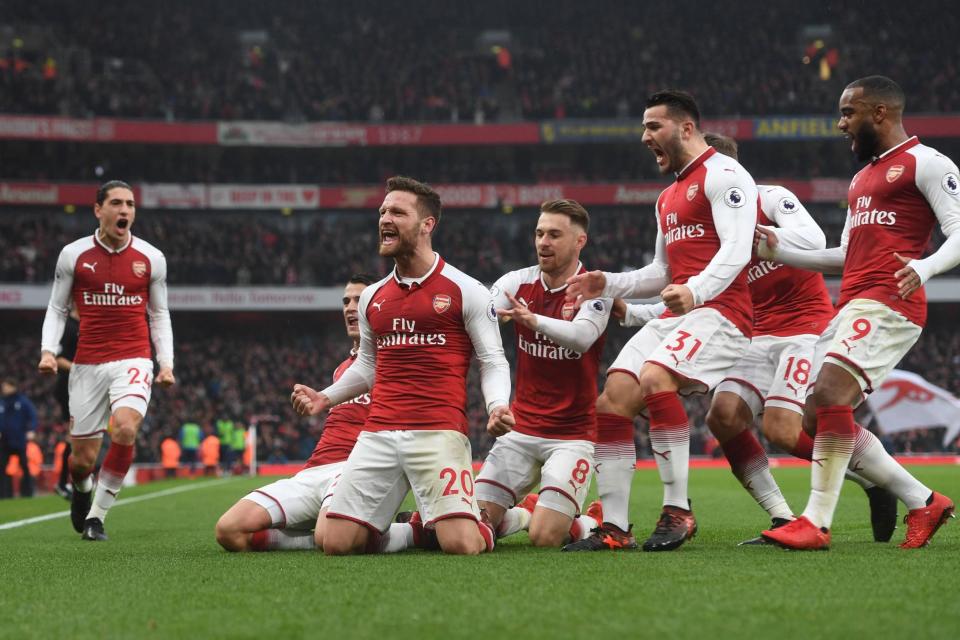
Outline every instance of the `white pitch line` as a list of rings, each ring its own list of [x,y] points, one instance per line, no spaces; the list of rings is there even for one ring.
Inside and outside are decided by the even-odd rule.
[[[210,481],[199,484],[193,484],[159,491],[135,497],[120,499],[113,506],[115,507],[185,492],[200,488],[205,488],[225,483],[234,479],[232,478],[228,478]],[[0,524],[0,530],[12,529],[31,524],[51,520],[69,515],[71,511],[67,510],[29,518],[2,524]]]

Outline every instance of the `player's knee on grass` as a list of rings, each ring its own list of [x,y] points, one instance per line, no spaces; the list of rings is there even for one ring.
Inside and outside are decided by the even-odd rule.
[[[792,451],[796,446],[802,427],[802,415],[788,409],[769,407],[764,412],[762,424],[762,430],[765,438],[775,446],[784,451]]]
[[[661,366],[646,363],[641,370],[638,378],[641,392],[644,398],[656,393],[669,392],[675,392],[679,389],[679,385],[673,375]]]
[[[486,544],[478,529],[476,521],[468,518],[453,517],[436,522],[434,526],[440,548],[445,553],[453,555],[478,555],[486,548]]]
[[[602,392],[598,397],[596,404],[596,413],[609,413],[632,418],[640,413],[645,407],[644,398],[636,378],[621,372],[613,372],[608,375]]]
[[[327,519],[323,541],[323,550],[326,555],[345,555],[362,552],[366,547],[371,532],[362,525],[350,521],[337,518]]]
[[[250,549],[250,533],[266,529],[272,525],[271,516],[263,507],[251,501],[241,499],[219,518],[215,528],[216,541],[227,551],[245,551]]]
[[[553,548],[558,547],[567,542],[571,526],[574,518],[566,514],[543,507],[539,505],[535,510],[531,520],[528,533],[531,544],[536,547],[548,547]]]
[[[752,426],[753,417],[750,409],[744,401],[736,394],[727,392],[720,392],[715,395],[706,418],[707,424],[713,434],[717,438],[721,445],[727,442],[739,434],[745,429]]]
[[[478,507],[486,516],[488,523],[496,530],[501,523],[506,512],[506,508],[498,504],[491,502],[482,500],[478,500]]]
[[[314,529],[314,542],[318,550],[323,550],[324,540],[328,521],[326,517],[327,510],[329,509],[325,508],[320,511]]]

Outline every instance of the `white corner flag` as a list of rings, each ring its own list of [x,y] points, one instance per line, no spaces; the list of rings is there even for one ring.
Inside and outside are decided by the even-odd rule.
[[[942,445],[948,446],[960,432],[960,400],[948,392],[927,382],[923,377],[913,373],[894,369],[874,393],[868,396],[868,404],[883,432],[888,434],[922,428],[946,427]]]

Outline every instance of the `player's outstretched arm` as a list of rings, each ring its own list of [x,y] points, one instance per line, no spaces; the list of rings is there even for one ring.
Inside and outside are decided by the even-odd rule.
[[[707,175],[704,185],[704,193],[710,198],[713,223],[720,243],[719,249],[700,273],[688,279],[684,285],[673,285],[678,290],[665,289],[661,296],[672,312],[679,314],[685,313],[719,295],[734,281],[750,261],[757,218],[758,191],[753,179],[742,170],[731,172],[725,171]],[[682,288],[688,289],[693,299],[691,304]]]
[[[757,225],[755,239],[757,246],[757,254],[760,258],[812,271],[828,274],[842,274],[844,265],[849,234],[849,226],[850,220],[849,211],[841,242],[841,246],[832,248],[812,250],[794,249],[782,246],[778,238],[780,230],[769,226]]]
[[[172,323],[169,312],[166,281],[167,267],[165,257],[161,254],[152,258],[151,263],[151,278],[147,313],[151,337],[156,352],[160,370],[154,381],[164,387],[168,387],[176,383],[173,373],[174,363],[174,356]]]
[[[494,437],[498,437],[507,433],[512,430],[516,423],[513,415],[509,408],[505,405],[499,405],[491,410],[488,420],[487,429],[488,434]]]
[[[495,407],[508,406],[511,391],[510,368],[504,354],[495,303],[489,291],[474,281],[461,284],[463,321],[479,363],[481,388],[488,414],[492,413]]]
[[[295,411],[302,416],[309,416],[316,415],[328,409],[332,406],[329,398],[325,395],[305,385],[296,384],[291,395],[291,403]]]
[[[59,351],[69,311],[68,307],[73,281],[74,256],[69,255],[66,248],[59,255],[56,267],[54,280],[50,298],[42,327],[41,348],[41,357],[37,367],[41,374],[50,375],[57,373],[56,355]]]
[[[960,179],[956,165],[948,158],[939,153],[918,160],[916,184],[930,205],[947,240],[933,253],[924,259],[909,259],[896,254],[897,259],[905,265],[894,274],[898,282],[900,297],[905,299],[935,275],[948,271],[960,264]]]
[[[666,311],[667,307],[663,302],[652,304],[629,304],[621,299],[615,299],[612,314],[619,322],[622,327],[637,327],[645,325],[649,321],[659,317]]]

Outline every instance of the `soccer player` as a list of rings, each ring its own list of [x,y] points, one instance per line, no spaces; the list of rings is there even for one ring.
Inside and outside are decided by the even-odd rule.
[[[901,120],[906,98],[897,83],[883,76],[869,76],[850,83],[840,96],[838,128],[851,139],[851,150],[868,165],[854,176],[848,192],[848,213],[839,248],[806,251],[784,247],[778,238],[779,230],[761,226],[760,255],[796,267],[843,274],[837,314],[818,339],[811,371],[816,379],[806,405],[804,428],[814,436],[811,496],[802,516],[784,526],[763,532],[764,537],[790,549],[829,549],[830,528],[845,470],[852,464],[860,475],[895,494],[908,508],[906,536],[901,548],[922,548],[954,512],[953,501],[923,485],[892,458],[873,435],[854,424],[853,408],[878,385],[918,339],[926,319],[926,301],[923,285],[930,277],[960,265],[960,180],[955,163],[906,134]],[[937,221],[948,240],[929,257],[921,259]]]
[[[154,382],[166,387],[175,384],[172,328],[167,304],[166,259],[156,247],[130,234],[136,215],[135,197],[129,184],[116,180],[101,184],[96,194],[95,214],[100,224],[95,233],[66,245],[59,255],[52,292],[42,329],[41,356],[38,367],[41,374],[55,375],[58,367],[56,358],[68,313],[68,303],[71,297],[80,317],[79,340],[69,379],[69,404],[71,419],[71,445],[70,470],[74,489],[71,502],[71,522],[84,540],[107,540],[103,524],[133,460],[136,436],[147,410]],[[101,468],[94,496],[92,474],[108,419],[112,419],[111,442]],[[160,369],[155,377],[151,356],[151,337]]]
[[[507,273],[496,282],[492,290],[498,315],[504,321],[514,321],[517,342],[516,393],[511,407],[516,423],[510,433],[499,434],[477,478],[477,498],[482,509],[501,537],[527,528],[532,545],[554,547],[584,538],[603,521],[600,503],[593,504],[586,515],[580,515],[594,463],[596,382],[612,301],[600,299],[586,301],[577,311],[565,298],[566,279],[585,270],[578,257],[587,240],[589,213],[574,200],[553,200],[542,203],[534,237],[538,265]],[[540,483],[540,493],[523,501],[534,510],[516,506],[519,498]]]
[[[409,489],[413,490],[424,527],[434,530],[441,550],[454,554],[478,554],[494,547],[494,531],[481,518],[474,496],[471,447],[467,437],[466,378],[472,353],[479,359],[481,384],[489,416],[488,430],[510,429],[515,421],[509,409],[510,375],[502,346],[496,313],[489,290],[447,263],[432,249],[432,236],[441,216],[441,198],[431,187],[408,177],[389,178],[379,220],[380,255],[393,258],[396,265],[390,275],[363,291],[359,306],[361,341],[357,359],[334,384],[319,392],[304,385],[296,385],[290,401],[301,415],[313,415],[375,387],[370,413],[348,461],[327,514],[324,553],[335,555],[380,549],[380,538]]]
[[[792,520],[792,513],[770,472],[767,456],[751,430],[755,417],[763,413],[762,429],[766,438],[780,448],[802,459],[811,460],[813,441],[802,429],[803,407],[816,341],[835,313],[822,275],[754,257],[748,268],[748,281],[754,309],[753,337],[747,353],[728,373],[715,392],[706,421],[718,440],[735,476],[761,507],[768,511],[774,529]],[[782,241],[800,249],[822,249],[827,245],[823,232],[793,193],[780,186],[760,185],[759,224],[778,227]],[[849,472],[849,477],[865,488],[869,498],[875,540],[887,542],[896,527],[896,496]],[[737,143],[729,137],[707,133],[705,140],[720,152],[738,160]],[[767,539],[759,536],[742,544],[765,544]]]
[[[221,516],[216,526],[216,539],[225,550],[232,551],[322,548],[327,509],[335,485],[368,415],[371,402],[371,393],[364,393],[334,407],[327,417],[321,437],[302,470],[292,477],[269,484],[246,495]],[[342,299],[344,320],[347,333],[353,342],[349,357],[336,368],[332,378],[336,382],[357,357],[360,341],[358,307],[362,291],[375,280],[370,276],[359,274],[351,277],[345,287]]]
[[[759,505],[767,511],[775,528],[792,520],[792,513],[770,472],[767,456],[751,430],[757,414],[763,413],[762,427],[765,437],[772,443],[795,456],[810,461],[814,442],[802,429],[803,406],[815,342],[835,313],[822,275],[753,257],[748,269],[748,279],[754,310],[753,338],[747,352],[716,389],[707,418],[711,431],[718,440],[734,474]],[[795,196],[784,187],[761,185],[758,219],[764,225],[776,224],[783,239],[800,248],[823,249],[826,241],[823,232]],[[874,538],[879,541],[889,541],[896,526],[896,497],[848,471],[848,477],[864,487],[870,500]],[[618,298],[614,303],[614,316],[622,319],[622,326],[639,326],[657,315],[653,305],[626,305]],[[738,159],[737,142],[726,136],[705,132],[706,142],[725,155]],[[764,537],[758,536],[740,544],[770,544]]]
[[[597,402],[598,430],[619,430],[632,451],[633,418],[645,409],[650,415],[650,441],[664,488],[663,510],[653,533],[642,546],[645,551],[673,550],[696,533],[696,523],[687,494],[689,451],[689,424],[679,393],[706,392],[720,383],[728,369],[747,351],[752,327],[752,309],[744,267],[749,263],[757,214],[758,189],[750,175],[736,161],[708,146],[700,132],[700,111],[690,94],[669,90],[655,93],[648,99],[644,116],[644,144],[651,150],[662,174],[675,174],[675,182],[660,195],[655,206],[658,230],[653,263],[637,271],[617,274],[594,271],[569,278],[568,298],[646,298],[659,293],[668,310],[659,318],[648,322],[626,345],[608,371],[605,387]],[[605,521],[596,534],[570,546],[586,550],[633,548],[637,545],[629,529],[627,512],[633,464],[612,482],[605,484],[602,466],[597,476]]]

